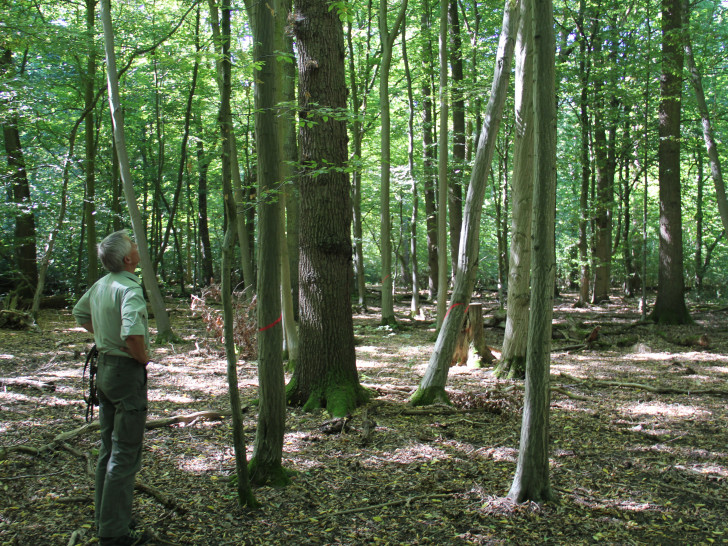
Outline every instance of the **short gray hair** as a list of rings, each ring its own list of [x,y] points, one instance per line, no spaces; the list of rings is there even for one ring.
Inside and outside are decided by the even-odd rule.
[[[109,271],[113,273],[123,271],[125,267],[124,258],[129,255],[132,249],[132,242],[126,230],[121,230],[108,235],[98,246],[98,256],[104,267]]]

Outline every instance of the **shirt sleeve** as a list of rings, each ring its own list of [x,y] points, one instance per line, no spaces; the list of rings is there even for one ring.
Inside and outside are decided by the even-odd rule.
[[[147,310],[141,287],[136,288],[131,288],[126,291],[123,298],[121,308],[121,329],[120,336],[123,341],[130,335],[145,335],[147,331]]]
[[[73,308],[72,313],[78,325],[83,325],[87,323],[92,320],[90,304],[89,291],[87,291],[79,300]]]

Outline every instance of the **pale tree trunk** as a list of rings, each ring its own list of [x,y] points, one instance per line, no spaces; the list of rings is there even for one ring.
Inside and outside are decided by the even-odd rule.
[[[452,75],[452,84],[451,88],[453,125],[452,132],[452,176],[449,180],[448,204],[451,260],[453,265],[452,278],[455,279],[459,244],[462,227],[462,201],[465,160],[465,106],[463,86],[464,82],[462,52],[462,42],[460,34],[460,25],[458,13],[458,0],[442,0],[448,2],[448,24],[451,48],[449,57]]]
[[[711,173],[716,191],[716,198],[720,215],[724,230],[728,236],[728,203],[717,145],[713,132],[702,83],[701,75],[695,63],[689,31],[685,30],[685,59],[691,82],[694,90],[699,112],[701,117],[703,135],[710,165]],[[690,5],[688,1],[684,0],[683,9],[685,19],[684,24],[685,29],[689,29]]]
[[[471,298],[477,273],[479,249],[480,221],[490,168],[507,92],[514,49],[516,28],[520,3],[507,0],[504,14],[494,72],[492,87],[466,198],[463,229],[461,236],[457,273],[451,302],[441,328],[425,374],[417,390],[410,399],[411,405],[423,405],[439,402],[448,402],[445,386],[458,335]]]
[[[514,162],[512,199],[513,203],[508,281],[506,326],[501,359],[495,371],[496,376],[522,379],[525,375],[525,370],[528,330],[530,293],[531,243],[531,224],[534,170],[533,87],[533,58],[531,34],[531,13],[527,2],[522,2],[516,46],[515,93],[515,127]]]
[[[114,47],[114,37],[110,9],[110,0],[101,0],[101,17],[103,25],[107,68],[107,82],[114,138],[124,192],[135,237],[138,244],[143,280],[155,318],[158,332],[156,341],[164,341],[176,338],[171,326],[149,253],[144,222],[136,201],[129,159],[126,145],[122,112],[119,95],[119,88]]]
[[[301,207],[300,212],[300,272],[299,359],[287,388],[287,396],[291,404],[300,405],[308,411],[324,406],[334,417],[344,417],[367,398],[367,393],[360,385],[357,373],[351,307],[351,206],[349,181],[345,169],[347,162],[347,122],[319,112],[319,108],[345,109],[347,91],[345,80],[343,31],[338,13],[324,0],[299,0],[291,20],[298,47],[299,87],[298,97],[301,120],[299,131]],[[317,173],[324,160],[330,168]]]
[[[440,63],[439,80],[439,106],[438,165],[437,199],[438,203],[437,214],[438,289],[437,298],[437,314],[436,323],[438,329],[442,328],[446,315],[448,287],[448,276],[447,265],[448,261],[447,240],[448,169],[448,101],[447,48],[448,0],[441,0],[440,7],[439,58]]]
[[[230,151],[224,151],[223,163],[228,166],[224,168],[223,177],[231,177],[232,193],[235,203],[234,214],[230,220],[236,222],[236,229],[240,251],[241,266],[245,288],[243,298],[250,299],[255,291],[255,279],[248,227],[246,220],[246,206],[237,154],[237,144],[235,133],[232,129],[232,113],[228,111],[229,119],[223,121],[223,126],[230,126],[229,135],[222,137],[229,142],[228,147]],[[228,38],[221,33],[217,5],[214,0],[208,0],[213,41],[220,49]],[[223,77],[221,59],[216,55],[217,84],[222,96]]]
[[[410,315],[414,317],[420,314],[419,287],[419,278],[417,256],[418,193],[417,182],[414,170],[414,125],[415,107],[413,93],[412,80],[407,51],[406,19],[403,23],[402,36],[402,55],[405,68],[405,75],[407,83],[408,107],[408,170],[412,203],[412,208],[410,220],[410,245],[412,292]]]
[[[381,325],[392,325],[396,323],[393,306],[393,287],[392,264],[390,201],[390,171],[391,163],[390,134],[391,128],[389,90],[389,80],[394,41],[399,32],[407,7],[407,0],[403,0],[395,22],[390,33],[387,18],[388,11],[387,0],[380,0],[379,25],[382,53],[380,69],[379,104],[381,120],[381,173],[380,206],[381,213],[380,242],[382,266],[381,271]]]
[[[276,18],[286,16],[279,10],[277,0],[269,0],[267,4],[252,3],[253,34],[255,39],[254,60],[258,67],[255,73],[255,115],[256,145],[258,156],[259,217],[258,232],[258,301],[257,305],[258,337],[259,411],[254,451],[250,463],[250,477],[252,482],[260,485],[270,482],[276,485],[287,484],[288,476],[281,464],[286,409],[285,386],[282,358],[282,343],[283,339],[281,297],[281,249],[285,247],[282,220],[281,199],[274,195],[281,181],[280,172],[282,141],[279,137],[277,104],[280,93],[281,76],[275,53],[282,45],[276,38]]]
[[[292,166],[298,159],[295,122],[293,118],[293,109],[284,110],[278,109],[279,138],[281,151],[279,164],[280,178],[284,184],[284,190],[281,195],[280,211],[281,259],[281,300],[283,323],[284,345],[288,360],[289,370],[294,367],[298,357],[298,336],[296,323],[298,291],[298,191]],[[280,100],[291,105],[295,99],[295,63],[278,62],[280,85]],[[276,39],[281,41],[279,49],[293,56],[292,38],[285,32],[286,18],[291,13],[292,5],[290,0],[280,0],[278,11],[282,13],[283,17],[276,17]],[[292,206],[289,201],[294,201]]]
[[[682,33],[681,0],[662,0],[662,72],[660,88],[661,99],[659,107],[659,144],[658,148],[660,213],[660,232],[658,282],[658,293],[651,319],[658,323],[683,324],[692,322],[685,303],[684,290],[684,266],[683,259],[680,160],[680,142],[682,75],[684,63]]]
[[[298,162],[297,131],[295,116],[295,108],[291,107],[286,111],[280,112],[281,133],[278,137],[283,140],[283,147],[281,169],[281,179],[285,181],[284,191],[285,199],[285,206],[282,211],[285,217],[286,249],[282,249],[282,261],[282,267],[288,267],[288,289],[282,288],[283,305],[285,310],[284,318],[289,315],[289,306],[292,311],[290,318],[283,326],[287,342],[290,363],[294,363],[297,359],[298,336],[295,322],[298,318],[299,284],[298,274],[299,266],[299,238],[298,234],[299,192],[297,175],[292,166]],[[277,18],[277,24],[284,26],[276,31],[279,38],[283,40],[282,51],[291,58],[292,62],[281,62],[281,100],[292,106],[296,100],[295,91],[297,74],[294,54],[293,37],[285,30],[286,18]],[[280,5],[287,17],[292,11],[292,0],[282,0]],[[284,279],[281,284],[286,285]]]
[[[538,93],[534,93],[535,159],[536,174],[534,188],[531,306],[527,355],[524,403],[518,461],[515,475],[508,497],[517,502],[550,500],[554,495],[550,485],[548,451],[549,447],[550,357],[555,270],[554,231],[556,188],[556,109],[555,84],[555,47],[552,0],[524,0],[533,5],[534,67],[534,86]]]

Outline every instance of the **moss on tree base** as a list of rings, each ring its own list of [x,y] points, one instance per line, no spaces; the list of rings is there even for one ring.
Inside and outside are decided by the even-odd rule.
[[[372,395],[369,390],[354,382],[329,381],[315,389],[305,398],[305,393],[301,393],[294,377],[286,387],[286,400],[291,405],[300,405],[305,412],[311,412],[324,407],[332,418],[344,417],[355,410],[357,406],[366,403]]]
[[[515,357],[507,359],[501,360],[493,372],[498,379],[510,379],[521,380],[525,379],[525,372],[526,364],[525,357]]]
[[[280,464],[269,465],[261,464],[257,457],[252,457],[248,465],[250,482],[257,486],[270,485],[274,487],[285,487],[290,483],[293,472],[286,469]]]
[[[416,392],[413,394],[408,403],[412,406],[421,406],[435,404],[439,403],[444,404],[451,405],[451,402],[444,388],[439,386],[431,386],[433,387],[422,388],[418,388]]]

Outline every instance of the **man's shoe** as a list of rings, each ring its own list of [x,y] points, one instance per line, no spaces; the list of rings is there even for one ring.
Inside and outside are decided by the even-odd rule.
[[[127,535],[116,537],[100,537],[100,546],[139,546],[147,543],[152,537],[143,530],[137,529],[130,529]]]

